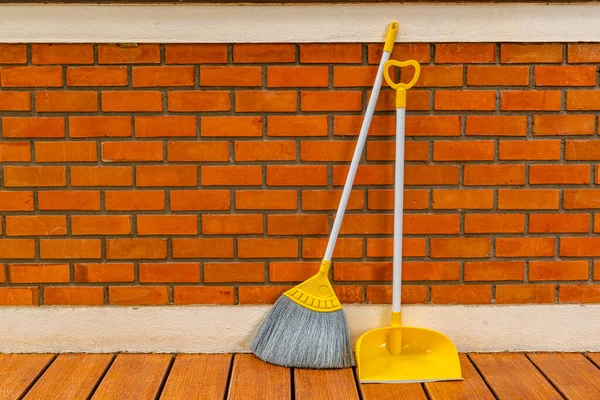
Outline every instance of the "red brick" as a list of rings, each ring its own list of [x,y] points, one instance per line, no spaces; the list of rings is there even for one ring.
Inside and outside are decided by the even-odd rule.
[[[194,73],[194,67],[190,66],[149,66],[147,67],[133,67],[132,72],[132,77],[133,87],[161,87],[194,86],[195,82]]]
[[[165,56],[167,64],[195,64],[218,63],[226,63],[228,58],[227,53],[227,44],[167,44],[165,47]]]
[[[459,215],[447,214],[434,215],[430,214],[405,214],[403,220],[404,227],[402,231],[406,234],[450,234],[459,232],[460,220]],[[393,214],[375,214],[365,215],[353,214],[345,217],[341,230],[341,234],[389,234],[393,233]]]
[[[561,155],[561,141],[556,140],[515,141],[500,141],[499,146],[499,160],[559,160]]]
[[[6,215],[6,236],[42,236],[67,235],[67,229],[66,216],[39,215],[23,216],[18,216]]]
[[[435,110],[463,110],[484,111],[495,110],[496,106],[496,92],[479,90],[478,91],[470,90],[452,91],[454,90],[438,90],[435,94]]]
[[[392,301],[392,286],[385,286],[381,285],[373,286],[368,285],[366,288],[366,298],[368,303],[375,304],[390,304]],[[402,303],[405,304],[426,303],[427,293],[427,286],[403,285],[401,289]]]
[[[143,161],[163,161],[163,143],[158,141],[132,142],[127,142],[119,141],[117,142],[102,142],[102,161],[107,162],[120,162]]]
[[[390,141],[370,141],[367,143],[366,160],[385,161],[390,161],[395,160],[395,143]],[[410,141],[405,144],[405,161],[425,161],[429,160],[429,143],[422,141],[417,142],[415,141]]]
[[[233,263],[204,263],[204,282],[210,283],[239,282],[264,282],[265,278],[265,268],[263,262],[250,262],[246,263],[238,262]]]
[[[356,144],[354,141],[342,141],[338,140],[334,141],[304,141],[300,143],[300,161],[350,161],[352,158]]]
[[[98,64],[130,64],[153,63],[160,63],[160,49],[158,44],[142,44],[129,47],[107,44],[98,44]]]
[[[340,231],[341,234],[364,234],[368,235],[373,234],[393,234],[393,214],[349,214],[344,217]]]
[[[555,239],[550,237],[511,238],[501,237],[496,239],[496,257],[535,257],[552,256],[554,255]]]
[[[491,301],[491,285],[444,285],[442,286],[431,286],[431,302],[434,304],[489,304]]]
[[[313,43],[309,44],[300,44],[300,63],[360,63],[362,60],[362,45],[357,43],[342,43],[322,44]]]
[[[235,208],[239,210],[296,210],[298,207],[298,192],[295,190],[241,190],[235,192]]]
[[[168,110],[171,111],[185,112],[208,111],[230,111],[230,96],[229,92],[223,91],[173,91],[168,93]]]
[[[519,209],[524,210],[546,210],[558,209],[559,197],[559,191],[552,189],[536,189],[532,190],[526,189],[500,189],[498,192],[498,209],[501,210]]]
[[[463,86],[463,65],[458,66],[422,66],[420,76],[415,84],[415,87],[444,87]],[[408,83],[413,79],[414,75],[413,71],[401,72],[401,82]]]
[[[11,91],[9,92],[0,92],[0,111],[31,111],[31,96],[29,92],[21,92]]]
[[[333,287],[334,291],[341,303],[363,303],[363,285],[337,285]]]
[[[477,141],[434,141],[433,156],[434,161],[460,161],[464,160],[468,161],[483,160],[494,160],[495,141],[485,141],[481,140]]]
[[[231,235],[254,234],[260,234],[264,233],[264,222],[262,214],[220,215],[202,215],[202,235]]]
[[[427,43],[395,43],[390,59],[396,60],[401,59],[413,59],[421,63],[428,63],[430,60],[430,45]],[[383,44],[368,44],[368,64],[379,64],[383,51]]]
[[[300,282],[305,280],[318,273],[320,262],[269,262],[269,282]]]
[[[88,187],[97,186],[132,186],[132,167],[114,167],[102,166],[98,167],[72,166],[70,169],[72,186],[84,186]]]
[[[561,303],[600,303],[600,287],[593,285],[574,285],[571,284],[567,285],[560,285],[559,299]]]
[[[327,136],[328,132],[328,118],[324,115],[306,116],[269,116],[267,123],[267,136]]]
[[[267,70],[267,87],[328,87],[329,83],[329,68],[326,66],[269,66]],[[260,79],[258,83],[260,86]]]
[[[390,165],[363,165],[358,168],[354,182],[354,185],[384,185],[393,183],[393,167]],[[336,186],[344,185],[348,174],[349,166],[333,166],[333,184]]]
[[[468,234],[475,233],[524,233],[525,222],[524,215],[520,214],[466,214],[464,221],[464,232]]]
[[[0,288],[0,305],[9,306],[27,306],[38,305],[38,288],[13,287],[11,288]],[[0,48],[0,62],[2,57],[1,46]]]
[[[467,66],[467,84],[473,86],[527,86],[529,83],[529,67],[521,66]]]
[[[131,137],[131,117],[125,116],[69,116],[69,136],[73,138],[111,137]]]
[[[275,91],[271,92],[261,91],[238,91],[235,95],[235,112],[293,112],[297,110],[297,95],[295,91]]]
[[[490,63],[495,61],[495,45],[486,43],[449,43],[445,44],[435,44],[435,63]]]
[[[135,286],[131,287],[123,286],[117,286],[113,287],[108,287],[108,293],[109,303],[115,305],[164,305],[168,304],[168,290],[166,286]]]
[[[297,258],[299,254],[298,243],[298,239],[278,238],[240,238],[238,241],[238,258]]]
[[[426,165],[422,166],[418,165],[405,166],[405,185],[454,185],[458,184],[459,176],[459,171],[456,166],[444,165]]]
[[[36,162],[93,162],[97,161],[97,151],[95,142],[35,142],[35,156]]]
[[[530,261],[529,266],[529,280],[534,281],[561,280],[587,280],[589,276],[589,262],[586,260],[579,260],[575,261]]]
[[[368,210],[392,210],[394,207],[394,190],[374,190],[372,189],[368,191]],[[404,202],[403,207],[406,210],[410,210],[425,209],[429,208],[429,190],[404,190],[404,194],[403,198]]]
[[[334,87],[372,87],[376,77],[378,68],[377,66],[335,66],[333,69],[333,83]],[[313,68],[324,68],[324,79],[321,81],[325,84],[319,86],[328,87],[328,71],[327,67],[312,67]],[[386,85],[385,79],[381,84]],[[307,68],[312,68],[310,67],[304,67]]]
[[[296,141],[236,141],[234,145],[235,159],[237,161],[265,161],[296,160]]]
[[[44,264],[22,265],[17,265],[13,264],[9,266],[10,280],[11,283],[60,283],[69,282],[69,264]]]
[[[98,96],[96,92],[72,91],[44,91],[40,92],[36,92],[35,96],[36,112],[92,112],[98,110]]]
[[[258,137],[262,136],[262,130],[263,118],[259,116],[205,116],[201,118],[201,136],[216,137]]]
[[[27,191],[0,191],[0,211],[33,211],[34,207],[34,201],[33,192]]]
[[[600,280],[600,261],[594,261],[593,278],[595,280]]]
[[[305,91],[301,93],[301,111],[362,111],[362,93],[357,91],[347,91],[325,92],[324,91],[314,92]]]
[[[0,64],[25,64],[27,61],[27,52],[25,44],[0,44]]]
[[[521,44],[505,43],[501,44],[500,59],[502,63],[560,63],[562,60],[562,44]]]
[[[101,259],[101,241],[97,239],[40,239],[40,259]]]
[[[203,186],[245,186],[262,185],[262,167],[257,165],[249,166],[241,166],[233,165],[231,166],[201,166],[201,177]]]
[[[543,303],[554,303],[555,291],[554,285],[538,285],[529,284],[525,285],[498,285],[496,288],[496,304],[509,304],[532,303],[536,304]]]
[[[164,165],[156,166],[148,166],[145,165],[136,167],[136,185],[142,187],[154,187],[177,186],[197,186],[198,181],[197,174],[197,168],[195,165],[185,166]]]
[[[161,190],[120,190],[118,191],[105,191],[105,210],[111,210],[165,210],[165,192]]]
[[[135,117],[135,133],[136,137],[144,138],[149,137],[196,137],[196,126],[197,124],[195,116],[149,116],[147,117]]]
[[[131,226],[131,217],[124,215],[73,215],[71,218],[71,231],[72,235],[127,235],[132,233]]]
[[[479,238],[430,238],[430,256],[433,258],[482,258],[489,257],[491,253],[491,245],[490,238],[484,237]]]
[[[185,286],[180,287],[176,286],[174,288],[174,304],[209,304],[234,305],[234,291],[233,287],[210,286],[211,287]]]
[[[565,257],[596,257],[600,256],[600,238],[596,237],[560,237],[560,250],[559,255]]]
[[[46,166],[42,167],[34,166],[4,166],[4,183],[5,187],[49,187],[66,186],[66,168],[63,166]]]
[[[61,138],[65,137],[65,120],[61,117],[2,117],[2,136],[5,138]]]
[[[286,291],[291,288],[287,286],[243,286],[238,289],[238,296],[239,304],[272,304]]]
[[[277,63],[294,62],[296,59],[294,44],[285,44],[281,43],[277,44],[248,43],[240,44],[235,43],[233,47],[233,61],[236,63]]]
[[[484,261],[480,262],[464,262],[464,281],[501,281],[518,280],[522,281],[524,278],[524,261]]]
[[[492,209],[494,202],[494,194],[493,190],[479,190],[451,189],[447,190],[439,189],[433,189],[433,209]]]
[[[31,150],[29,142],[7,142],[0,143],[0,162],[16,162],[20,161],[27,162],[31,161]]]
[[[31,46],[32,64],[93,64],[94,62],[93,46],[90,44],[65,44],[53,43],[51,44],[32,44]]]
[[[406,136],[459,136],[461,131],[461,117],[457,116],[406,116]],[[396,135],[394,130],[389,130],[389,136]],[[392,116],[392,126],[395,124]],[[374,132],[370,132],[371,135]]]
[[[392,262],[337,262],[335,266],[334,277],[335,281],[392,281]],[[460,264],[457,262],[403,262],[402,281],[420,281],[427,280],[431,281],[440,280],[458,280],[459,276],[459,268]]]
[[[339,136],[358,136],[364,119],[360,116],[334,115],[334,135]],[[395,136],[395,116],[380,116],[376,115],[372,117],[369,135],[374,136]],[[412,129],[423,122],[430,127],[422,130],[437,130],[444,128],[441,126],[436,127],[435,124],[428,123],[432,119],[428,117],[415,117],[419,119],[415,121],[413,116],[406,117],[406,136],[412,136],[421,129]],[[326,136],[328,131],[324,130],[321,136]],[[439,136],[446,136],[440,130]],[[426,118],[430,120],[428,121],[422,121]],[[412,124],[413,128],[408,127]],[[459,134],[458,132],[455,136]]]
[[[594,86],[596,83],[596,66],[536,66],[534,70],[535,76],[535,84],[538,86]]]
[[[148,235],[198,235],[198,217],[194,215],[137,215],[137,232],[139,236]]]
[[[261,67],[255,66],[202,66],[200,69],[200,86],[240,87],[244,86],[248,87],[257,86],[261,86],[262,82],[262,71]]]
[[[141,283],[155,283],[188,282],[200,282],[200,263],[140,263],[139,268],[139,279]]]
[[[591,135],[594,133],[595,125],[595,117],[591,115],[534,115],[533,134],[536,135]]]
[[[527,132],[527,116],[467,116],[466,123],[466,136],[526,136]]]
[[[44,292],[44,305],[85,305],[96,306],[104,304],[104,289],[101,287],[45,287]]]
[[[302,210],[337,210],[341,198],[342,192],[341,190],[306,190],[302,192]],[[348,200],[347,209],[349,210],[364,209],[364,191],[355,189],[351,192]]]
[[[577,209],[600,208],[600,190],[596,189],[579,190],[571,189],[565,189],[564,192],[563,204],[565,209]]]
[[[566,165],[538,164],[536,165],[531,165],[529,170],[530,178],[530,184],[586,184],[590,183],[590,165]]]
[[[571,140],[567,140],[565,144],[565,160],[600,160],[600,143],[596,140],[585,140],[579,141]]]
[[[489,165],[484,164],[476,165],[469,164],[464,166],[464,185],[523,185],[525,181],[525,166],[521,164],[503,165]]]
[[[121,239],[106,239],[106,257],[108,260],[115,259],[129,259],[133,260],[144,259],[165,259],[167,256],[167,240],[162,238],[125,238]]]
[[[168,141],[167,154],[168,152],[167,160],[173,162],[217,162],[221,161],[225,162],[230,160],[229,142],[220,142],[212,141],[210,142]]]
[[[0,258],[5,259],[33,259],[35,256],[35,241],[32,239],[0,239]]]
[[[367,257],[393,257],[393,239],[389,238],[367,238]],[[402,241],[402,255],[405,257],[421,257],[426,255],[426,250],[427,246],[425,238],[408,238],[404,237]]]
[[[170,206],[172,211],[205,210],[230,210],[230,195],[229,190],[204,190],[170,190]]]
[[[233,258],[234,254],[233,243],[233,239],[229,238],[174,238],[172,241],[172,252],[174,258]]]
[[[298,165],[292,166],[267,166],[267,173],[266,182],[268,186],[323,186],[327,185],[328,178],[327,175],[327,166]]]
[[[158,91],[105,91],[102,94],[102,111],[107,112],[158,112],[162,111],[162,93]]]
[[[295,215],[291,214],[277,215],[272,214],[267,216],[268,235],[295,235],[293,236],[302,235],[327,234],[329,231],[329,219],[327,215],[318,215],[314,214],[308,215]]]
[[[600,92],[593,90],[582,90],[572,91],[567,91],[567,95],[566,110],[600,110]]]
[[[501,110],[543,110],[545,111],[560,110],[561,106],[561,91],[555,91],[546,90],[542,91],[528,90],[526,91],[506,91],[502,92],[501,101]]]
[[[569,63],[593,63],[600,62],[600,44],[596,43],[568,43],[568,51],[567,58]]]
[[[58,66],[54,67],[50,66],[46,67],[37,67],[26,66],[22,67],[3,67],[0,71],[0,86],[5,87],[60,87],[63,85],[62,72],[62,67]]]
[[[333,256],[335,259],[340,258],[361,258],[363,255],[363,238],[338,238],[336,242],[336,246],[334,250]],[[316,258],[317,259],[322,259],[328,243],[328,238],[304,238],[302,241],[302,257],[306,259]]]
[[[115,67],[67,67],[66,81],[68,86],[73,86],[77,87],[84,86],[96,87],[101,86],[126,86],[128,83],[128,73],[126,67],[115,66]]]

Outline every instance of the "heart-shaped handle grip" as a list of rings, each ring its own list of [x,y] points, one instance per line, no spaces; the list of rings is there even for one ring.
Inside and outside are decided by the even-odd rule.
[[[386,81],[392,88],[396,90],[401,88],[405,89],[409,89],[414,86],[418,79],[420,74],[420,64],[415,60],[402,61],[390,60],[384,64],[384,76]],[[389,73],[389,69],[393,66],[400,67],[413,66],[415,70],[414,78],[407,84],[403,83],[396,83],[390,78]]]

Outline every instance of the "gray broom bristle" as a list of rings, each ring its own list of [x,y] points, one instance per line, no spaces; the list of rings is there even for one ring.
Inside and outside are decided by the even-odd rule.
[[[350,367],[354,365],[354,359],[345,315],[342,309],[332,312],[319,312],[308,309],[296,303],[285,296],[281,296],[276,302],[259,329],[250,347],[251,351],[259,358],[269,363],[291,368],[329,369]]]

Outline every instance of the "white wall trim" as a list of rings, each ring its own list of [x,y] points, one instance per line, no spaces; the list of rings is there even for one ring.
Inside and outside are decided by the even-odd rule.
[[[0,353],[18,352],[173,352],[196,353],[247,352],[248,342],[271,306],[169,306],[157,307],[0,307]],[[498,305],[457,306],[407,305],[403,310],[404,324],[434,329],[444,333],[464,352],[535,351],[600,351],[600,305]],[[365,330],[388,325],[390,308],[381,305],[345,305],[344,308],[354,342]]]
[[[47,5],[0,5],[0,42],[30,42],[155,43],[311,42],[383,42],[389,21],[396,20],[400,23],[398,42],[572,42],[600,40],[600,3],[575,4],[507,4],[335,4],[313,5]]]

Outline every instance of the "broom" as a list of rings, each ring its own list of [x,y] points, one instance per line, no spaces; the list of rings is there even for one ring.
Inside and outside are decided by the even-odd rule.
[[[354,360],[346,318],[341,305],[329,280],[329,270],[335,245],[369,129],[382,82],[384,64],[390,57],[398,28],[398,24],[394,21],[389,28],[377,74],[355,149],[324,257],[317,274],[283,294],[275,303],[263,322],[250,346],[250,350],[259,358],[269,363],[287,367],[321,369],[352,367]]]

